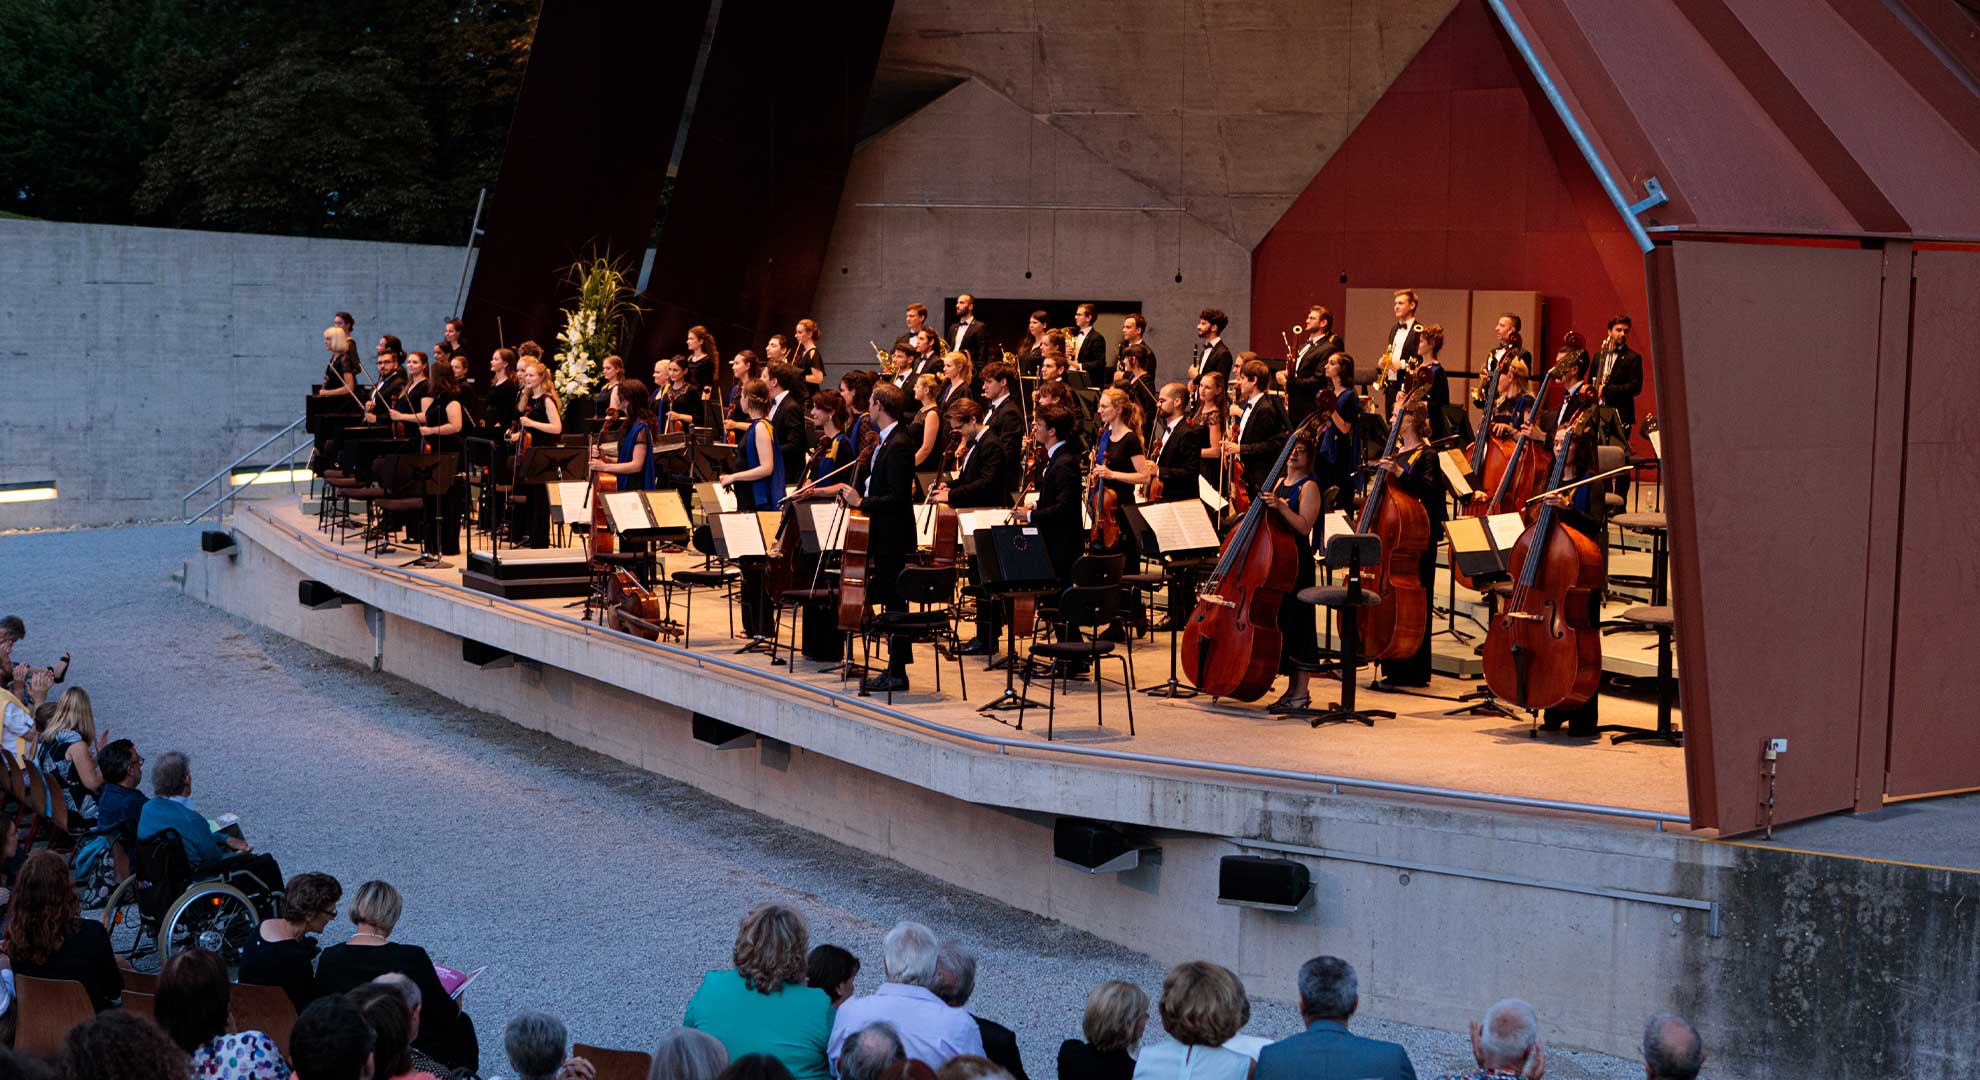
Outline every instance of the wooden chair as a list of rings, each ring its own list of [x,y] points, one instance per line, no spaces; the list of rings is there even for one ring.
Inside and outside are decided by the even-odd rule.
[[[93,1018],[96,1013],[87,992],[81,983],[71,980],[52,980],[17,974],[15,978],[18,1014],[15,1048],[19,1053],[39,1057],[55,1057],[61,1054],[66,1037],[72,1028]]]
[[[651,1066],[651,1056],[643,1052],[610,1049],[581,1044],[572,1044],[571,1056],[584,1058],[594,1066],[597,1080],[646,1080]]]
[[[155,996],[158,990],[159,974],[136,971],[130,967],[126,958],[119,956],[118,961],[126,993],[135,992]]]
[[[155,1019],[155,993],[139,992],[127,988],[122,996],[122,1007],[125,1011],[151,1019]]]
[[[289,1052],[289,1039],[297,1018],[297,1013],[287,993],[281,987],[236,983],[231,988],[232,1031],[260,1031],[274,1041],[286,1057]]]

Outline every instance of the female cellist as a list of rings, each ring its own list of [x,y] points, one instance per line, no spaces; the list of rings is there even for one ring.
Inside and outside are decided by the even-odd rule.
[[[623,429],[618,441],[616,457],[607,461],[602,444],[592,449],[591,471],[616,475],[616,490],[653,490],[656,485],[653,439],[656,420],[646,386],[638,379],[623,379],[614,386],[608,404],[615,408],[622,421]]]
[[[941,378],[933,373],[925,373],[915,378],[911,387],[916,410],[910,422],[909,437],[915,446],[915,465],[918,471],[928,462],[934,460],[940,449],[948,444],[947,422],[940,412],[939,400],[942,384]]]
[[[1313,470],[1315,443],[1309,428],[1304,426],[1294,437],[1282,478],[1260,496],[1267,513],[1277,514],[1290,530],[1297,548],[1295,592],[1316,584],[1313,535],[1323,510],[1323,493]],[[1278,670],[1289,677],[1287,691],[1267,708],[1269,712],[1283,712],[1307,707],[1310,702],[1309,683],[1320,656],[1314,607],[1300,603],[1282,603],[1277,611],[1283,654]]]
[[[528,433],[532,440],[541,440],[547,445],[554,445],[562,433],[561,402],[555,390],[550,370],[536,357],[524,357],[520,368],[523,387],[518,400],[518,430],[510,435],[510,441],[518,441],[523,433]],[[524,491],[525,499],[523,522],[527,547],[548,548],[550,536],[549,496],[547,486],[542,484],[529,484]]]
[[[1435,454],[1427,449],[1425,435],[1429,422],[1428,403],[1414,400],[1403,411],[1397,449],[1377,465],[1390,474],[1391,490],[1402,489],[1421,503],[1430,523],[1429,541],[1418,558],[1417,580],[1426,585],[1435,581],[1436,553],[1443,536],[1445,512],[1442,482]],[[1420,635],[1415,653],[1409,657],[1380,661],[1380,678],[1371,688],[1378,689],[1428,686],[1431,673],[1430,639],[1427,632]]]
[[[768,384],[754,378],[742,385],[742,401],[750,419],[739,439],[744,467],[737,472],[718,475],[717,482],[734,490],[738,511],[775,511],[786,490],[782,456],[767,418],[771,404]],[[739,597],[745,633],[758,638],[772,636],[775,607],[765,603],[762,586],[764,559],[753,557],[739,561],[742,577]]]
[[[465,493],[464,460],[461,456],[466,415],[450,365],[432,365],[427,381],[428,392],[417,420],[417,430],[426,453],[455,455],[456,480],[445,495],[427,497],[424,511],[427,524],[424,546],[425,554],[433,557],[458,555]]]
[[[1329,509],[1352,510],[1359,487],[1360,448],[1357,428],[1361,411],[1360,397],[1354,386],[1354,358],[1345,352],[1337,352],[1328,357],[1322,366],[1326,384],[1320,393],[1332,397],[1332,411],[1320,433],[1315,464],[1317,481],[1323,495],[1333,494]]]
[[[820,389],[812,395],[810,410],[811,419],[819,434],[819,442],[823,448],[815,456],[811,474],[806,478],[807,482],[816,482],[833,474],[855,459],[856,446],[853,436],[847,431],[848,411],[844,396],[838,391]]]

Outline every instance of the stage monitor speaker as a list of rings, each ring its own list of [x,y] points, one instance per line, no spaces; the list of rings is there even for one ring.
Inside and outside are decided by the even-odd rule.
[[[319,581],[306,579],[298,583],[298,597],[301,605],[314,610],[325,610],[338,607],[353,599]]]
[[[1144,855],[1152,856],[1160,849],[1140,846],[1119,830],[1105,824],[1069,818],[1055,819],[1053,845],[1055,862],[1092,874],[1125,872],[1139,866]]]
[[[1218,904],[1257,908],[1290,913],[1299,910],[1311,895],[1310,871],[1305,864],[1282,858],[1241,855],[1223,857],[1220,862]]]
[[[721,750],[746,749],[755,745],[756,735],[752,731],[697,712],[692,714],[692,735],[695,740]]]
[[[481,642],[463,638],[461,642],[462,646],[462,659],[483,669],[493,669],[513,666],[515,654]]]
[[[204,552],[209,553],[231,552],[235,547],[235,539],[230,532],[216,530],[207,530],[202,532],[201,541],[201,547]]]

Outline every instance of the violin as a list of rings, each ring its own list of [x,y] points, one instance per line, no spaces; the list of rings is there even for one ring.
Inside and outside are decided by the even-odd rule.
[[[1093,522],[1088,537],[1089,548],[1098,551],[1112,550],[1120,544],[1119,503],[1118,496],[1105,480],[1095,480],[1088,496],[1088,510]],[[1103,459],[1097,465],[1104,465]]]
[[[1380,597],[1380,603],[1357,612],[1360,655],[1373,660],[1403,659],[1417,654],[1427,628],[1427,593],[1420,575],[1420,559],[1430,543],[1430,523],[1427,510],[1415,495],[1390,484],[1387,469],[1377,471],[1361,510],[1356,532],[1380,536],[1383,560],[1371,579],[1364,577],[1364,587]],[[1395,454],[1405,410],[1428,394],[1432,373],[1421,367],[1410,367],[1402,374],[1402,389],[1382,456],[1386,460]],[[1344,637],[1347,631],[1344,611],[1337,616]]]
[[[1602,551],[1594,540],[1558,518],[1556,506],[1543,502],[1534,520],[1509,554],[1508,565],[1515,588],[1489,628],[1483,656],[1487,686],[1504,701],[1532,710],[1578,706],[1597,693],[1601,672],[1601,637],[1593,618],[1593,598],[1603,586]],[[1596,399],[1592,383],[1586,383],[1561,406],[1556,430],[1592,416]],[[1573,446],[1556,454],[1546,488],[1559,487]]]

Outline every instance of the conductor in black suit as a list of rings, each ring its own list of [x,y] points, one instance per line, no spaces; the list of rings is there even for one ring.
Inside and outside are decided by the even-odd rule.
[[[1220,338],[1229,321],[1226,313],[1216,308],[1206,308],[1200,313],[1195,332],[1201,343],[1199,360],[1188,370],[1187,377],[1193,382],[1205,373],[1216,372],[1223,374],[1228,381],[1232,370],[1232,352]]]
[[[1010,506],[1012,499],[1011,475],[1018,466],[1006,460],[1001,440],[991,436],[983,424],[984,407],[972,398],[961,398],[947,409],[948,420],[960,437],[962,452],[952,480],[935,484],[927,498],[930,503],[945,504],[959,510]],[[977,605],[978,629],[975,640],[959,650],[965,655],[992,655],[1001,632],[1001,604],[982,597]],[[970,584],[980,585],[977,568],[973,560],[970,569]]]
[[[899,590],[899,578],[915,548],[915,529],[912,514],[916,447],[899,420],[908,407],[901,390],[883,382],[872,389],[867,416],[878,433],[874,452],[856,468],[853,482],[818,490],[824,497],[837,497],[844,505],[865,512],[869,522],[866,587],[869,602],[879,604],[884,611],[901,612],[908,608]],[[912,659],[911,639],[896,635],[888,640],[888,665],[884,674],[867,678],[862,685],[863,692],[900,692],[908,690],[907,667]]]
[[[1606,338],[1595,360],[1596,377],[1602,388],[1602,402],[1616,410],[1624,438],[1628,439],[1635,426],[1635,399],[1641,392],[1645,383],[1642,356],[1627,345],[1632,322],[1626,313],[1609,319]]]
[[[1292,422],[1297,423],[1315,408],[1317,395],[1329,386],[1325,371],[1327,358],[1345,350],[1340,337],[1334,333],[1331,312],[1323,306],[1316,304],[1310,308],[1305,320],[1306,334],[1294,347],[1291,384],[1286,387]],[[1283,384],[1286,379],[1281,371],[1274,376]]]
[[[802,484],[809,443],[809,422],[804,406],[797,393],[801,378],[797,368],[790,363],[778,362],[770,364],[767,370],[767,382],[772,396],[771,410],[767,418],[783,461],[784,476],[793,484]]]
[[[1069,344],[1072,364],[1083,373],[1087,386],[1097,388],[1108,386],[1112,380],[1108,377],[1107,341],[1095,327],[1096,309],[1092,303],[1080,303],[1076,309],[1075,318],[1076,335]]]
[[[957,320],[949,329],[948,339],[951,350],[966,353],[977,368],[983,366],[989,358],[987,351],[990,342],[987,325],[975,319],[973,309],[973,296],[967,293],[958,296],[955,305]]]
[[[1239,418],[1232,428],[1233,435],[1225,444],[1225,455],[1237,458],[1241,467],[1240,475],[1248,494],[1255,498],[1261,485],[1270,471],[1283,444],[1288,428],[1286,416],[1277,398],[1265,392],[1265,386],[1271,375],[1269,367],[1247,351],[1235,380],[1237,391],[1234,397],[1241,409]]]

